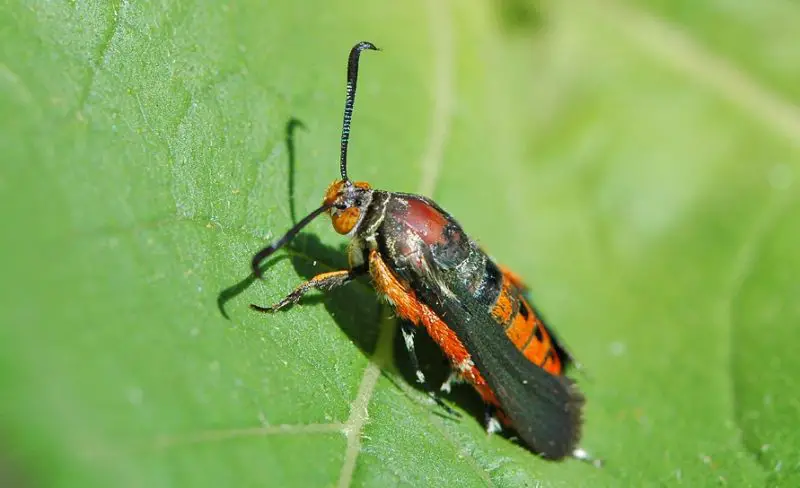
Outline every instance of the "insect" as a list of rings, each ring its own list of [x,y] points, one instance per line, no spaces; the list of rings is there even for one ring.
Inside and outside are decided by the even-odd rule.
[[[414,336],[421,325],[448,357],[453,372],[440,390],[449,391],[452,382],[470,383],[487,405],[486,423],[488,432],[500,431],[502,425],[513,428],[531,449],[546,458],[557,460],[570,456],[585,460],[591,459],[579,446],[584,398],[573,381],[562,374],[573,358],[555,337],[527,296],[527,289],[519,276],[495,263],[464,231],[454,218],[425,196],[372,189],[368,183],[350,180],[347,171],[347,154],[357,83],[359,58],[363,50],[379,50],[371,42],[360,42],[351,49],[347,67],[347,84],[340,152],[340,179],[333,182],[325,193],[322,205],[300,221],[283,236],[254,255],[251,262],[254,275],[261,277],[260,264],[289,241],[304,227],[319,215],[327,212],[337,233],[351,237],[348,253],[350,269],[319,274],[299,286],[272,307],[251,306],[254,310],[271,313],[295,303],[310,289],[328,290],[345,285],[361,275],[369,275],[378,293],[385,297],[403,319],[401,329],[418,380],[440,405],[444,404],[426,383],[414,350]]]

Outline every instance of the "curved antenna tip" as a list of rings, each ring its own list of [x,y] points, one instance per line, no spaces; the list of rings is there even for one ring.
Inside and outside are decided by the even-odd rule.
[[[347,155],[350,133],[351,120],[354,106],[358,74],[359,59],[362,51],[367,50],[379,50],[374,44],[368,41],[361,41],[353,46],[349,54],[347,68],[347,87],[340,146],[340,173],[343,181],[348,181],[347,168]]]
[[[353,49],[356,50],[360,51],[368,49],[373,50],[380,51],[381,49],[377,47],[372,43],[368,41],[361,41],[354,46]]]

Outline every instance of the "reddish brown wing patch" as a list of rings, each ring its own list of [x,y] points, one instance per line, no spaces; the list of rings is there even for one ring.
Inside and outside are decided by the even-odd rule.
[[[374,250],[369,254],[370,273],[377,291],[388,298],[399,315],[417,325],[423,325],[431,337],[439,346],[455,368],[460,372],[462,376],[474,386],[485,402],[499,406],[497,399],[478,370],[472,362],[470,355],[455,333],[426,305],[418,300],[413,291],[398,280],[385,263],[378,252]]]
[[[416,199],[407,199],[408,206],[404,219],[406,223],[427,245],[431,246],[444,241],[444,229],[448,222],[446,219],[437,209],[423,201]]]

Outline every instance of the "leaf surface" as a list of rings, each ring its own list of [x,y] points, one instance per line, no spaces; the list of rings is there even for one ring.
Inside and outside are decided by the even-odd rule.
[[[3,326],[0,331],[0,483],[43,486],[516,486],[797,485],[798,477],[797,305],[800,123],[796,59],[800,8],[785,1],[745,8],[738,2],[555,2],[539,5],[513,0],[470,2],[232,2],[6,2],[0,9],[1,214],[4,222]],[[465,387],[446,399],[463,414],[455,420],[427,403],[414,383],[391,317],[364,280],[269,317],[249,311],[248,303],[271,304],[313,274],[347,266],[342,240],[321,218],[269,262],[263,283],[252,279],[248,268],[251,255],[316,206],[337,170],[346,52],[358,40],[373,40],[384,52],[363,54],[350,157],[350,174],[379,188],[427,194],[449,211],[497,260],[527,278],[539,307],[586,368],[588,378],[576,373],[588,400],[583,446],[607,462],[602,471],[575,461],[548,464],[503,437],[483,434],[480,405]],[[436,348],[422,340],[421,356],[433,379],[444,373]]]

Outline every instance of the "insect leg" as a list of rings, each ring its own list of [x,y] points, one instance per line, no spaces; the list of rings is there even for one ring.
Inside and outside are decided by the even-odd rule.
[[[249,306],[254,310],[266,313],[273,313],[288,305],[294,304],[299,301],[302,296],[312,289],[318,289],[323,291],[327,291],[338,287],[348,283],[358,276],[367,272],[367,266],[360,266],[349,270],[344,270],[322,273],[317,275],[300,285],[285,297],[273,306],[268,307],[264,307],[253,304]]]
[[[604,465],[602,459],[597,458],[593,458],[587,451],[580,447],[575,449],[574,449],[571,455],[575,459],[589,463],[598,468],[600,468]]]
[[[502,431],[502,426],[499,420],[496,415],[496,408],[494,405],[486,404],[484,415],[487,434],[491,434],[498,433]]]
[[[460,418],[460,415],[446,404],[443,401],[427,383],[425,376],[420,367],[418,359],[415,352],[414,337],[415,331],[414,326],[410,323],[405,321],[401,321],[401,330],[406,348],[408,352],[412,367],[414,368],[417,382],[422,385],[429,397],[439,406],[445,410],[449,414]]]
[[[446,393],[450,393],[453,385],[464,383],[465,381],[463,377],[458,370],[452,369],[448,377],[442,384],[440,387],[440,391],[442,391]]]

